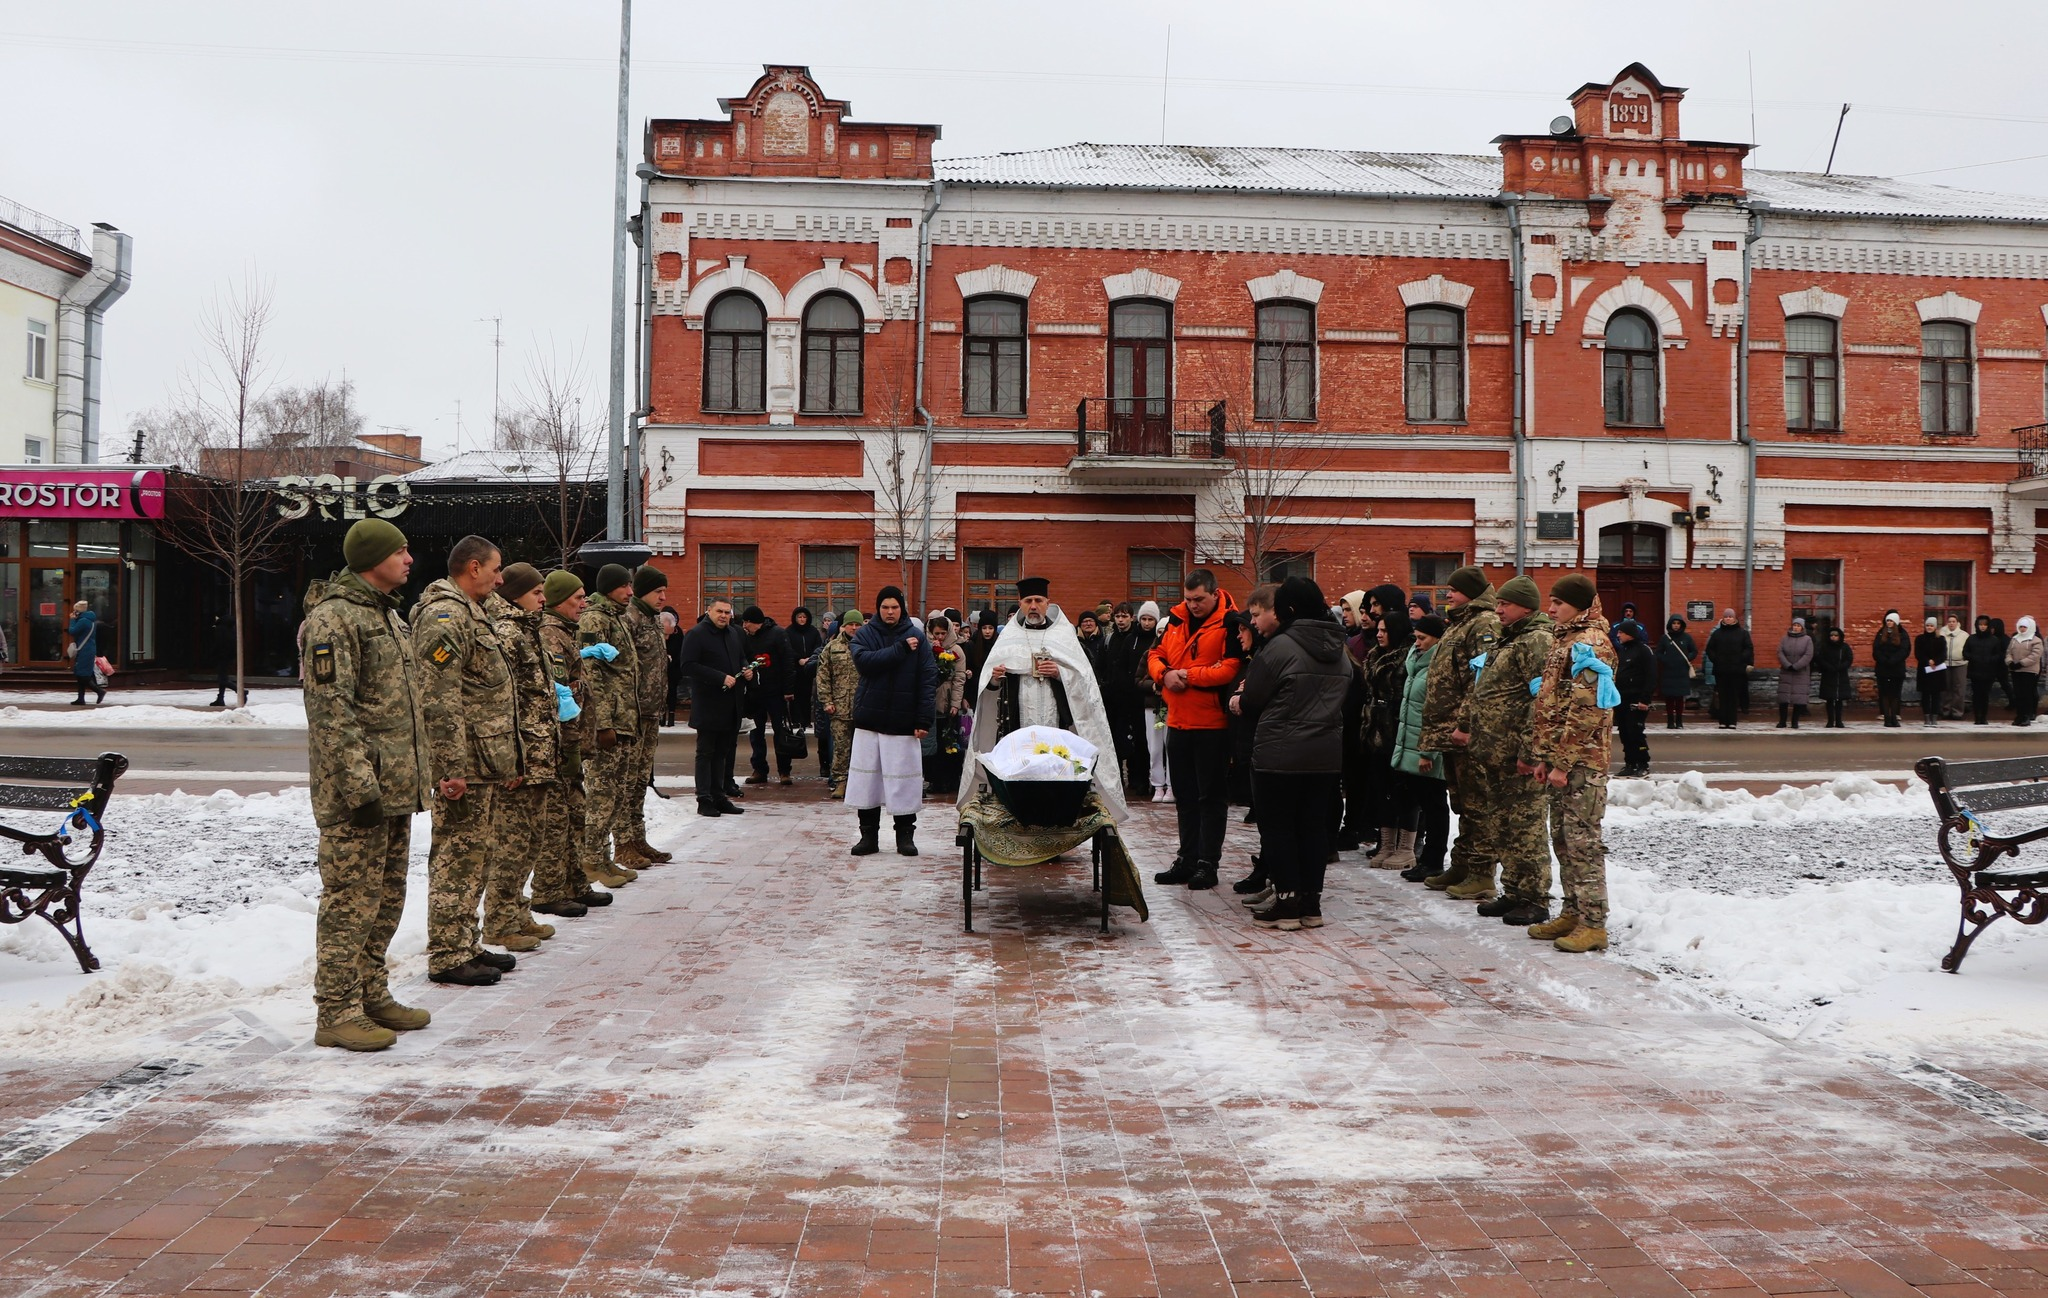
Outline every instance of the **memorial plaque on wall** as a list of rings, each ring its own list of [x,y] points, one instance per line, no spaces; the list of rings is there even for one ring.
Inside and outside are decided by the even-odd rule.
[[[1570,541],[1576,537],[1576,513],[1571,511],[1538,511],[1537,516],[1537,539],[1545,541]]]
[[[1686,611],[1687,620],[1693,622],[1708,622],[1714,620],[1714,604],[1710,601],[1693,600],[1687,602]]]

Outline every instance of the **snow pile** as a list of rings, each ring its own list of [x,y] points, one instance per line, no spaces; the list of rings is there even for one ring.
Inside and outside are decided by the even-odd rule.
[[[0,707],[0,726],[74,726],[140,728],[175,728],[237,726],[259,726],[304,729],[307,724],[302,695],[296,691],[268,691],[253,695],[251,704],[243,708],[210,708],[203,705],[211,695],[188,707],[162,702],[155,693],[122,694],[110,691],[109,701],[98,705],[70,706],[69,698],[54,701],[65,705],[47,709],[21,706],[12,702]],[[112,701],[125,697],[150,701],[132,703]]]
[[[1762,796],[1740,789],[1721,789],[1710,786],[1700,772],[1692,771],[1672,780],[1615,780],[1610,783],[1607,824],[1611,831],[1678,814],[1702,824],[1809,824],[1832,820],[1858,821],[1872,817],[1931,815],[1931,804],[1921,785],[1905,789],[1858,775],[1846,775],[1812,786],[1788,786]]]
[[[86,881],[85,934],[103,969],[86,975],[55,931],[40,919],[0,928],[0,1053],[81,1054],[122,1053],[137,1036],[216,1008],[262,999],[285,998],[290,1018],[310,1018],[310,983],[319,880],[309,791],[301,786],[276,793],[116,796],[109,809],[107,845]],[[415,817],[407,908],[392,948],[401,973],[414,972],[425,951],[425,864],[429,841],[429,817]]]

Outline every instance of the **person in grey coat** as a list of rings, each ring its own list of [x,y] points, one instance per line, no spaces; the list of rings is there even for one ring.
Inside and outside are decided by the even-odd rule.
[[[1811,695],[1811,677],[1816,645],[1808,633],[1803,618],[1795,618],[1787,635],[1782,638],[1778,649],[1779,671],[1778,699],[1779,711],[1778,728],[1786,728],[1789,720],[1790,728],[1799,728],[1801,720],[1806,714]]]
[[[1270,905],[1252,912],[1257,925],[1287,930],[1321,926],[1320,898],[1326,865],[1333,851],[1342,763],[1342,712],[1352,676],[1342,627],[1330,616],[1328,601],[1313,580],[1293,576],[1279,586],[1270,612],[1260,611],[1258,629],[1269,638],[1252,660],[1237,704],[1241,715],[1255,720],[1252,761],[1265,869],[1276,892]]]

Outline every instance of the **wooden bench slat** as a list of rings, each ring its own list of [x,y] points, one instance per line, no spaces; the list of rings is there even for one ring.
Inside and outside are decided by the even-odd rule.
[[[79,797],[90,792],[87,788],[57,786],[0,784],[0,807],[37,811],[69,811]]]
[[[98,759],[78,759],[32,756],[18,756],[0,755],[0,779],[28,779],[91,784],[98,775],[99,765]]]
[[[1960,808],[1979,813],[2048,805],[2048,782],[2028,784],[2016,784],[1973,789],[1962,793],[1951,791],[1951,800]],[[4,796],[4,786],[0,786],[0,796]]]
[[[2030,757],[1969,760],[1926,759],[1930,764],[1939,762],[1946,788],[1951,792],[1981,785],[1999,784],[2025,780],[2048,780],[2048,757]]]

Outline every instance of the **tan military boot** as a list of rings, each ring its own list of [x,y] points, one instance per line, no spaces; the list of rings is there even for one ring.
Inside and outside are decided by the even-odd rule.
[[[1573,932],[1581,926],[1577,915],[1568,912],[1550,921],[1533,925],[1527,929],[1528,936],[1537,940],[1553,941]]]
[[[1381,850],[1372,858],[1371,863],[1375,868],[1393,870],[1406,870],[1414,867],[1416,863],[1415,853],[1416,835],[1414,831],[1406,831],[1384,826],[1381,831]]]
[[[1454,886],[1464,883],[1470,877],[1467,867],[1453,864],[1447,867],[1444,873],[1430,876],[1424,880],[1425,886],[1433,890],[1445,891]]]
[[[1572,953],[1584,953],[1596,950],[1604,950],[1608,945],[1606,929],[1580,924],[1571,932],[1556,939],[1554,944],[1559,950]]]
[[[623,841],[616,844],[614,854],[615,863],[619,866],[629,868],[646,866],[651,860],[642,852],[637,843]]]
[[[634,877],[609,865],[600,864],[589,871],[592,879],[610,889],[615,890],[630,882]]]
[[[380,1000],[364,1002],[364,1015],[377,1026],[395,1031],[407,1031],[425,1028],[431,1023],[431,1013],[424,1009],[405,1006],[387,996]]]
[[[316,1029],[315,1044],[322,1047],[337,1047],[353,1051],[368,1052],[383,1050],[395,1043],[398,1035],[392,1029],[378,1025],[362,1014],[330,1026],[322,1026]]]
[[[672,862],[674,858],[672,853],[654,847],[643,837],[635,841],[632,845],[639,855],[653,863],[664,864]]]
[[[540,944],[539,938],[516,932],[505,934],[484,936],[483,941],[486,945],[499,946],[511,952],[527,952],[538,948]]]
[[[1493,869],[1489,868],[1482,872],[1471,874],[1464,882],[1444,888],[1445,896],[1460,900],[1475,901],[1491,901],[1496,894]]]
[[[544,941],[553,937],[556,933],[555,926],[533,920],[530,915],[522,923],[521,932],[528,936],[534,937]]]

